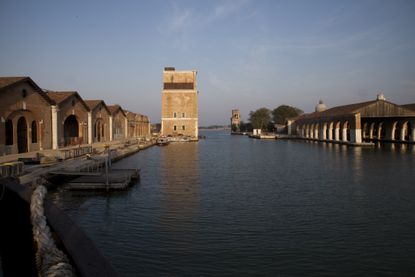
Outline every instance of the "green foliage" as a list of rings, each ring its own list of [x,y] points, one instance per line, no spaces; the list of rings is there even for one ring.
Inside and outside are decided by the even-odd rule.
[[[285,124],[287,119],[290,118],[298,116],[304,113],[303,112],[301,109],[300,109],[286,105],[281,105],[273,110],[272,112],[274,123],[279,124]]]
[[[244,123],[242,120],[240,123],[240,132],[252,132],[252,128],[253,130],[251,123]]]
[[[268,109],[263,107],[255,111],[251,111],[249,115],[249,120],[252,125],[253,128],[258,129],[267,130],[268,126],[271,121],[271,111]]]

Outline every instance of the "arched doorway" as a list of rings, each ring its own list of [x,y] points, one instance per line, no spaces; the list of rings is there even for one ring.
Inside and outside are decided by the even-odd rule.
[[[73,144],[76,144],[79,136],[79,125],[75,115],[71,115],[66,118],[66,119],[64,123],[64,136],[65,146]]]
[[[19,118],[17,125],[17,139],[18,153],[24,153],[28,151],[27,132],[27,124],[25,119],[23,116]]]

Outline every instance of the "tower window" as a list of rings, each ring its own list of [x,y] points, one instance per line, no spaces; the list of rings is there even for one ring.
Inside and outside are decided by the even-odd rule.
[[[185,117],[185,113],[183,111],[182,116],[183,119]]]
[[[27,93],[26,89],[23,89],[22,92],[22,97],[25,98],[26,98],[27,94]]]
[[[185,130],[186,129],[184,124],[183,126],[182,124],[182,130]]]
[[[173,127],[174,132],[175,131],[177,130],[177,126],[175,124]]]
[[[177,117],[177,113],[175,111],[173,114],[174,119],[175,118]]]

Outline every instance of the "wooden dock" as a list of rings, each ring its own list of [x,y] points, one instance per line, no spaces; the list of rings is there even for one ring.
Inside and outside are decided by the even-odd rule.
[[[139,175],[139,169],[111,169],[107,176],[104,172],[98,175],[86,174],[79,173],[81,176],[74,179],[68,182],[67,184],[70,190],[122,190],[127,189],[133,180],[138,180],[140,176]]]

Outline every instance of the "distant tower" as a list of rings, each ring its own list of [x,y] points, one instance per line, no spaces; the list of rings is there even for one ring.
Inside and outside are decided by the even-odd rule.
[[[322,100],[320,100],[319,103],[315,108],[315,112],[321,112],[326,110],[327,108],[325,104],[324,104]]]
[[[196,88],[196,78],[197,72],[196,70],[184,71],[176,71],[174,67],[166,67],[163,72],[162,110],[161,130],[161,134],[165,136],[188,136],[197,139],[198,135],[198,92]]]
[[[234,109],[232,110],[231,125],[231,130],[234,132],[239,132],[240,130],[240,113],[239,109]]]

